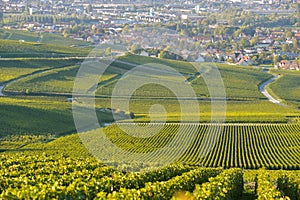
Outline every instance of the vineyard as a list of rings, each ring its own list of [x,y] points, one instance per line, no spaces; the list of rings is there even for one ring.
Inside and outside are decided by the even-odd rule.
[[[0,155],[0,171],[1,175],[0,188],[1,199],[38,199],[172,199],[262,199],[266,200],[273,199],[299,199],[300,195],[299,190],[300,185],[299,172],[285,171],[268,171],[263,169],[250,172],[235,168],[230,169],[210,168],[200,168],[196,166],[173,165],[158,169],[142,172],[122,172],[106,166],[91,158],[86,158],[76,159],[62,155],[54,156],[45,153],[33,156],[33,155],[18,153],[16,154]],[[250,177],[251,179],[243,177]]]
[[[226,65],[220,65],[218,67],[224,83],[227,98],[241,100],[258,100],[264,97],[259,91],[257,85],[270,77],[271,76],[257,69],[236,67],[236,69]],[[58,73],[55,70],[46,74],[30,77],[30,78],[13,84],[9,90],[10,92],[18,91],[33,90],[38,93],[54,93],[58,92],[71,94],[73,88],[73,84],[78,69],[73,69],[71,74],[70,69],[66,68]],[[135,59],[137,56],[131,55],[119,58],[120,61],[134,60],[135,64],[156,62],[160,64],[169,66],[182,74],[186,80],[184,81],[189,83],[195,92],[196,96],[205,99],[211,97],[205,81],[201,73],[196,71],[196,70],[192,65],[176,61],[171,61],[161,60],[150,58]],[[133,66],[126,66],[126,64],[114,62],[105,72],[96,87],[96,94],[102,96],[111,96],[117,82],[121,80],[125,82],[136,80],[138,78],[134,75],[127,75],[123,77],[124,74],[133,68]],[[132,96],[136,98],[147,97],[174,98],[174,93],[167,88],[156,84],[148,84],[139,88]],[[173,85],[184,82],[181,79],[171,74],[161,73],[164,75],[152,77],[167,81],[168,84],[173,84]],[[206,66],[197,64],[203,71],[208,70],[208,74],[210,73]],[[49,77],[51,77],[51,81],[49,81]]]
[[[121,124],[121,128],[117,125],[113,125],[102,130],[113,143],[113,146],[105,145],[106,151],[113,151],[115,145],[129,152],[144,153],[155,151],[166,146],[174,152],[178,152],[178,148],[182,148],[183,144],[177,141],[173,144],[176,134],[182,134],[181,138],[193,138],[186,151],[177,161],[181,163],[196,164],[200,164],[205,167],[224,167],[222,168],[236,167],[250,169],[256,169],[264,167],[270,169],[287,169],[291,170],[300,169],[300,163],[299,159],[300,155],[299,147],[300,138],[299,134],[300,130],[299,124],[240,124],[208,125],[190,124],[169,124],[161,126],[160,124],[153,124],[143,132],[141,128],[146,124],[139,124],[135,125],[129,124]],[[89,141],[86,145],[90,147],[100,148],[94,151],[100,151],[101,147],[96,143],[101,143],[102,138],[98,137],[97,130],[85,133],[83,138]],[[204,155],[202,147],[209,149],[211,146],[211,150]],[[153,131],[160,130],[152,137],[147,136]],[[124,131],[125,130],[130,130],[130,135]],[[93,148],[88,150],[94,152]],[[149,156],[148,160],[153,160]]]
[[[75,63],[79,61],[78,59],[72,59],[68,60],[60,59],[50,59],[42,60],[44,59],[39,60],[29,59],[16,59],[14,60],[1,60],[0,63],[0,83],[1,83],[26,75],[33,73],[37,71],[42,70],[53,68],[57,68],[75,64]]]
[[[101,125],[113,123],[107,127],[90,129],[76,134],[76,127],[73,119],[72,106],[85,104],[78,99],[70,100],[74,82],[79,66],[80,59],[66,59],[56,58],[28,59],[24,58],[0,60],[0,81],[7,96],[0,97],[0,199],[155,199],[187,199],[272,200],[300,200],[300,110],[295,109],[299,102],[298,81],[299,76],[295,73],[284,72],[282,76],[267,89],[285,100],[286,106],[272,104],[259,92],[258,85],[272,76],[259,69],[248,67],[234,67],[227,65],[218,65],[224,83],[227,96],[225,121],[221,123],[211,123],[212,116],[221,117],[223,113],[219,111],[212,113],[212,104],[209,93],[202,75],[203,71],[197,72],[189,63],[127,54],[112,64],[90,90],[96,90],[95,107],[95,116]],[[112,107],[111,100],[112,91],[124,74],[133,68],[132,64],[143,64],[152,62],[170,66],[184,76],[184,82],[194,89],[198,98],[199,112],[186,102],[184,109],[191,111],[184,114],[176,96],[169,88],[155,84],[146,84],[136,90],[130,100],[128,110]],[[84,48],[78,52],[75,48],[66,48],[43,44],[6,41],[0,45],[4,51],[1,55],[13,56],[21,53],[24,57],[34,55],[83,55],[88,51]],[[20,32],[11,33],[6,31],[0,31],[0,37],[10,37],[16,39],[27,36],[28,41],[38,39],[36,35],[24,35]],[[112,112],[102,112],[113,109],[118,113],[134,113],[134,124],[127,118],[113,119]],[[43,42],[50,43],[53,38],[55,43],[63,43],[62,38],[50,35],[40,38]],[[155,78],[171,82],[183,81],[171,75],[159,75]],[[164,149],[171,152],[169,156],[175,159],[171,163],[163,164],[170,157],[156,153]],[[164,106],[165,113],[150,113],[153,105]],[[92,116],[81,113],[87,127],[93,123]],[[127,157],[115,151],[116,147],[132,155]],[[125,76],[125,80],[137,84],[135,77]],[[144,160],[140,160],[134,155],[146,155]],[[64,45],[71,45],[74,41],[66,40]],[[38,54],[26,54],[27,51]],[[288,86],[293,89],[286,92]],[[126,87],[124,93],[128,92]]]

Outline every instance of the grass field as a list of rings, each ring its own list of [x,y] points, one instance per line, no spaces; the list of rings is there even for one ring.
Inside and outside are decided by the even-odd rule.
[[[72,115],[72,104],[67,101],[67,97],[35,97],[25,96],[16,98],[2,98],[0,103],[1,111],[0,123],[2,124],[0,131],[1,137],[7,137],[13,135],[54,135],[74,132],[75,128]],[[280,123],[292,122],[292,119],[300,116],[299,112],[286,108],[282,108],[279,106],[273,106],[270,102],[258,103],[227,102],[226,122],[258,122],[260,123],[265,122]],[[149,115],[149,110],[153,103],[163,105],[167,112],[167,120],[170,122],[180,122],[181,118],[180,107],[176,101],[144,101],[132,100],[130,110],[136,115],[135,122],[149,122],[151,119],[157,121],[162,121],[164,118],[158,114],[154,115]],[[210,122],[211,118],[210,102],[200,102],[200,122]],[[111,107],[109,99],[104,98],[96,100],[96,109]],[[112,116],[104,113],[98,112],[98,119],[100,123],[109,122],[113,121]],[[192,121],[199,118],[199,113],[186,113],[184,119]],[[243,111],[237,111],[238,109]]]

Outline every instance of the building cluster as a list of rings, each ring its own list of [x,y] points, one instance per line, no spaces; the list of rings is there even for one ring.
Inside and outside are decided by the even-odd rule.
[[[289,14],[298,12],[297,8],[291,7],[285,8],[284,6],[300,2],[300,0],[231,0],[227,1],[223,0],[168,0],[164,4],[158,1],[148,0],[144,1],[140,0],[97,0],[93,1],[87,0],[65,0],[57,1],[51,0],[47,1],[43,0],[0,0],[0,11],[4,17],[8,17],[23,16],[26,12],[33,20],[22,23],[6,23],[2,26],[7,29],[12,29],[29,30],[35,32],[46,32],[63,34],[71,38],[79,40],[85,40],[94,44],[103,43],[123,43],[134,42],[138,36],[129,36],[122,42],[119,35],[124,35],[124,26],[131,26],[158,23],[167,25],[172,23],[187,22],[196,25],[199,20],[207,18],[208,14],[213,13],[221,12],[229,8],[236,8],[246,12],[251,12],[262,15]],[[287,38],[284,30],[276,30],[268,31],[257,28],[254,36],[246,35],[242,33],[237,36],[222,34],[213,37],[203,34],[197,34],[192,37],[194,43],[198,45],[195,49],[183,48],[180,53],[185,56],[191,55],[194,52],[205,48],[205,54],[201,53],[203,57],[212,57],[214,61],[221,62],[228,62],[243,65],[252,65],[261,54],[273,54],[273,56],[279,56],[285,60],[292,60],[298,58],[298,52],[286,51],[282,51],[282,44],[293,45],[294,41],[300,42],[300,29],[292,28],[293,37]],[[233,45],[226,48],[215,48],[220,42],[232,40],[239,44],[242,40],[251,41],[255,36],[259,40],[250,48],[235,48]],[[74,28],[74,19],[79,19],[89,26],[89,28],[79,32],[73,31],[66,31]],[[209,28],[213,30],[220,25],[226,25],[226,21],[219,20],[216,24],[210,24]],[[170,41],[165,45],[170,46],[174,45],[174,41],[179,41],[178,37],[177,40]],[[38,20],[43,17],[52,17],[52,20]],[[69,20],[53,20],[55,17],[71,19]],[[275,64],[279,68],[287,68],[282,64]],[[155,48],[148,44],[148,49]],[[227,49],[231,49],[230,53]]]

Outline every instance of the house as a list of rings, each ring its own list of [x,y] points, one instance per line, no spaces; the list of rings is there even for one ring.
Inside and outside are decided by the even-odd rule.
[[[258,53],[257,49],[253,48],[249,48],[251,49],[246,49],[244,50],[246,54],[246,55],[251,56],[258,55]]]
[[[293,61],[283,60],[279,62],[273,67],[276,69],[294,70],[295,70],[299,71],[300,67],[300,63],[297,61]]]
[[[243,58],[236,64],[238,65],[245,66],[249,66],[254,64],[250,57],[251,56],[243,56]]]
[[[235,51],[233,56],[230,57],[232,57],[234,62],[236,63],[240,61],[240,59],[241,61],[244,56],[244,52],[242,51]]]
[[[255,36],[259,37],[260,38],[265,36],[266,35],[265,32],[259,29],[256,29],[256,31],[254,35]]]
[[[290,59],[296,59],[298,57],[298,53],[288,52],[280,52],[280,56],[286,56]]]

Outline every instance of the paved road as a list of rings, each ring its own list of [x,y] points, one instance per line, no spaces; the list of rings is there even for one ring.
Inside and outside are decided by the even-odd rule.
[[[3,94],[3,90],[5,86],[6,85],[1,85],[0,88],[0,96],[6,96]]]
[[[277,100],[276,98],[269,94],[267,90],[266,91],[266,86],[271,83],[277,80],[280,77],[277,75],[273,75],[273,77],[261,84],[259,87],[260,92],[271,102],[275,104],[278,104],[283,105],[280,100]],[[263,71],[266,73],[269,71],[265,70]]]

